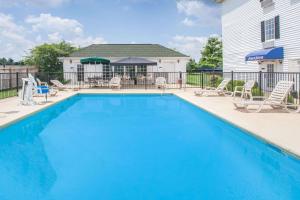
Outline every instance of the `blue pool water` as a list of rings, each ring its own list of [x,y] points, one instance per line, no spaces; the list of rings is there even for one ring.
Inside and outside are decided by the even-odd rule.
[[[247,199],[252,200],[300,199],[300,161],[282,153],[277,149],[260,141],[227,123],[172,95],[78,95],[10,126],[0,131],[0,200],[33,200],[37,199],[56,200],[181,200]]]

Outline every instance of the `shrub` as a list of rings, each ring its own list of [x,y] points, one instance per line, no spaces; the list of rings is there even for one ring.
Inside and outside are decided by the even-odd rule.
[[[63,84],[67,84],[71,82],[71,79],[65,80],[66,79],[62,79],[61,82]]]
[[[210,86],[212,87],[216,87],[222,82],[223,78],[220,76],[216,75],[212,75],[210,78]]]
[[[288,102],[289,103],[294,104],[296,99],[298,99],[298,92],[294,90],[295,91],[291,91],[290,95],[289,95],[287,100]]]

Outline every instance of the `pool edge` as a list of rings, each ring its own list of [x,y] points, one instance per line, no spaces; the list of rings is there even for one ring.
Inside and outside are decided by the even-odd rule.
[[[285,156],[291,157],[292,159],[296,159],[300,161],[300,154],[297,153],[287,148],[277,144],[266,138],[261,136],[253,131],[249,130],[246,128],[241,126],[236,123],[217,114],[195,103],[189,99],[181,96],[176,93],[173,93],[173,95],[191,104],[208,113],[227,123],[228,123],[236,128],[240,129],[246,133],[247,134],[254,137],[258,140],[268,145],[272,145],[271,146],[279,151]]]
[[[16,118],[8,122],[4,123],[0,125],[0,130],[5,128],[24,119],[31,116],[43,111],[53,106],[59,104],[57,103],[61,103],[61,102],[73,97],[79,94],[80,93],[75,93],[73,94],[72,94],[56,101],[38,109]]]

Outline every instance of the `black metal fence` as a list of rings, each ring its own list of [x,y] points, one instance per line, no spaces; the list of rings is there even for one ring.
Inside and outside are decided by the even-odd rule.
[[[269,95],[276,85],[279,80],[294,81],[294,86],[290,96],[292,100],[299,102],[300,96],[300,73],[295,73],[275,72],[271,73],[265,72],[200,72],[194,73],[172,72],[137,72],[124,73],[102,72],[65,72],[63,73],[37,73],[33,74],[35,77],[43,82],[47,82],[50,87],[51,85],[51,81],[56,79],[60,81],[71,88],[75,87],[84,88],[94,88],[103,89],[108,88],[110,79],[118,75],[121,79],[121,89],[155,89],[155,81],[157,77],[165,77],[167,81],[167,89],[174,89],[198,88],[213,87],[217,87],[220,82],[225,78],[231,80],[228,86],[229,90],[233,91],[236,86],[241,86],[248,80],[256,80],[256,85],[252,93],[257,96],[265,96]],[[0,99],[18,95],[18,93],[22,87],[22,78],[27,77],[27,73],[0,73]]]

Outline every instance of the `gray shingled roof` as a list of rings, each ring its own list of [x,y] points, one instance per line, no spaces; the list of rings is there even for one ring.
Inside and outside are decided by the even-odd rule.
[[[144,58],[132,57],[127,57],[129,58],[125,58],[115,62],[111,63],[111,65],[157,65],[157,63],[152,61],[150,61]]]
[[[102,57],[107,57],[105,58],[112,57],[188,57],[188,56],[176,51],[157,44],[94,44],[87,47],[81,49],[71,54],[70,57],[95,57],[93,56]]]

